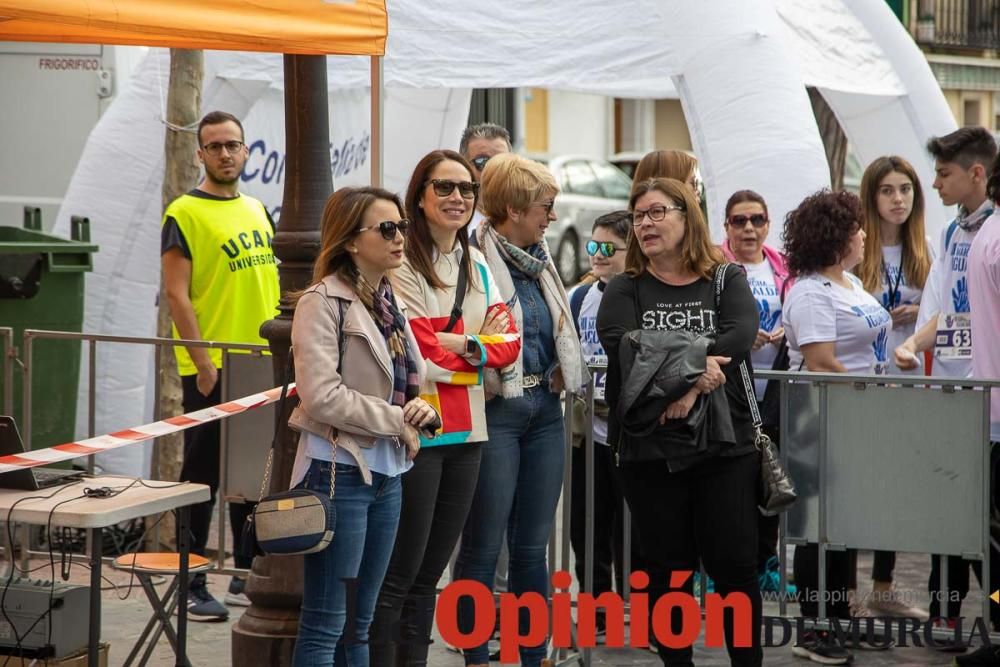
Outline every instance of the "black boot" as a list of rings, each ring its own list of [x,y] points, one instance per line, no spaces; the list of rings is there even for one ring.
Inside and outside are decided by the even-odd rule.
[[[381,597],[376,606],[369,632],[369,659],[371,667],[392,667],[396,664],[401,647],[397,644],[396,633],[400,617],[400,611],[385,603]]]
[[[428,667],[428,655],[434,621],[434,616],[436,601],[436,595],[427,596],[411,596],[407,598],[400,621],[400,639],[394,667]],[[371,666],[376,667],[374,661]]]

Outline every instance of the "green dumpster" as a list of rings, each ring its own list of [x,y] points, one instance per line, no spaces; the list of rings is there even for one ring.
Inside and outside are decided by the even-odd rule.
[[[92,270],[92,255],[99,248],[89,242],[89,220],[73,217],[71,240],[42,233],[37,209],[25,209],[25,229],[0,225],[0,327],[11,327],[14,332],[14,344],[20,359],[24,357],[23,332],[26,328],[81,332],[83,320],[85,273]],[[77,396],[82,343],[74,341],[34,339],[32,355],[32,416],[31,443],[25,442],[26,448],[37,449],[74,440]],[[22,372],[15,366],[13,388],[13,411],[19,425],[25,423],[22,411]],[[7,391],[0,379],[0,409],[4,405],[2,393]]]

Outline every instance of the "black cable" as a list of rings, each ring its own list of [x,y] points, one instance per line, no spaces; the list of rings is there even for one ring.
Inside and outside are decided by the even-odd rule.
[[[32,624],[23,634],[18,633],[12,619],[8,616],[5,605],[7,592],[13,580],[16,569],[13,554],[14,539],[10,519],[17,505],[28,500],[47,500],[54,497],[70,486],[81,484],[83,480],[62,484],[50,495],[27,496],[14,502],[8,511],[6,525],[8,541],[12,548],[11,559],[11,570],[0,594],[0,610],[4,619],[10,626],[15,637],[15,652],[8,655],[1,667],[6,667],[10,659],[16,655],[23,659],[22,641],[41,621],[50,615],[54,598],[55,576],[55,559],[52,541],[51,524],[54,513],[57,508],[67,503],[86,498],[110,498],[115,497],[138,485],[153,489],[171,488],[190,483],[180,482],[163,485],[150,484],[140,478],[135,478],[125,487],[84,487],[83,494],[58,502],[50,509],[46,524],[46,536],[49,558],[50,580],[48,608]],[[116,588],[116,597],[123,601],[129,597],[134,586],[135,575],[134,568],[130,568],[130,575],[128,588],[124,597],[117,595],[117,586],[102,574],[101,578]],[[165,513],[161,513],[160,518],[144,531],[132,554],[134,558],[150,530],[160,523]],[[48,625],[47,642],[49,647],[52,643],[52,623]],[[91,569],[89,563],[84,563],[84,568]],[[26,574],[36,570],[27,570]],[[72,556],[69,563],[72,567]]]
[[[6,599],[9,588],[13,581],[17,568],[13,552],[14,540],[11,518],[16,507],[23,502],[30,500],[48,500],[62,492],[66,488],[82,482],[76,481],[60,486],[49,495],[42,495],[26,496],[15,501],[8,510],[5,529],[7,534],[8,544],[11,548],[11,568],[0,595],[0,611],[6,623],[8,623],[15,638],[14,653],[9,654],[1,667],[6,667],[11,657],[16,654],[19,658],[23,657],[23,650],[22,643],[23,639],[48,612],[47,610],[22,636],[18,631],[13,621],[6,612]]]

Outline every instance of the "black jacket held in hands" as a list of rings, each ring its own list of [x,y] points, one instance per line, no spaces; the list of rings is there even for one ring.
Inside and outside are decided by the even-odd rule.
[[[725,286],[716,309],[712,280],[700,278],[686,285],[668,285],[646,272],[634,276],[626,274],[618,275],[608,283],[597,317],[598,335],[609,359],[605,396],[611,410],[609,421],[609,442],[619,455],[619,462],[654,460],[666,460],[671,470],[680,470],[716,456],[738,456],[754,451],[754,434],[748,401],[739,372],[739,363],[745,360],[750,368],[750,354],[759,325],[759,315],[745,275],[739,265],[729,265],[725,274]],[[621,361],[624,355],[635,354],[622,349],[646,338],[637,332],[670,332],[693,333],[692,344],[701,337],[706,350],[689,352],[696,358],[701,354],[702,373],[706,355],[731,357],[730,363],[721,367],[727,382],[718,393],[728,404],[733,439],[726,437],[727,429],[718,417],[710,421],[704,442],[696,441],[693,436],[682,444],[683,422],[692,427],[690,420],[670,420],[645,435],[642,425],[660,397],[650,397],[641,412],[635,413],[638,398],[624,414],[618,408],[623,397],[642,396],[646,388],[625,378]],[[683,391],[678,384],[677,398],[682,397],[698,377],[694,376]],[[714,401],[703,401],[707,419]],[[686,371],[689,378],[695,371],[691,368]]]
[[[699,395],[686,418],[668,420],[661,426],[659,418],[669,404],[685,396],[705,371],[708,352],[714,341],[711,337],[684,330],[662,331],[633,330],[624,336],[619,346],[619,362],[622,375],[622,388],[616,410],[622,436],[616,449],[619,460],[630,461],[653,460],[679,460],[708,453],[710,444],[733,446],[736,441],[724,388],[720,387],[707,395]],[[629,446],[641,440],[641,447]]]

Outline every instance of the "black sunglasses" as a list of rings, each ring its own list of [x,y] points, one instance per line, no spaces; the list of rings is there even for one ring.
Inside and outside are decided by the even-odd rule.
[[[432,179],[427,182],[433,186],[434,193],[440,197],[447,197],[457,188],[462,198],[469,199],[473,199],[479,191],[479,183],[472,181],[456,181],[445,179]]]
[[[489,160],[491,156],[487,156],[477,156],[471,160],[472,165],[479,171],[482,171]]]
[[[733,215],[728,218],[727,224],[740,228],[744,227],[748,221],[756,228],[762,227],[769,222],[766,215],[762,214],[752,214],[750,215]]]
[[[617,251],[624,251],[626,248],[619,248],[610,242],[599,242],[591,240],[586,243],[586,250],[589,256],[594,257],[599,251],[605,258],[610,258],[614,256]]]
[[[373,229],[377,229],[383,238],[387,241],[395,240],[397,232],[401,235],[405,237],[410,223],[407,219],[402,219],[397,222],[391,221],[383,221],[375,225],[367,227],[362,227],[357,230],[359,233]]]

